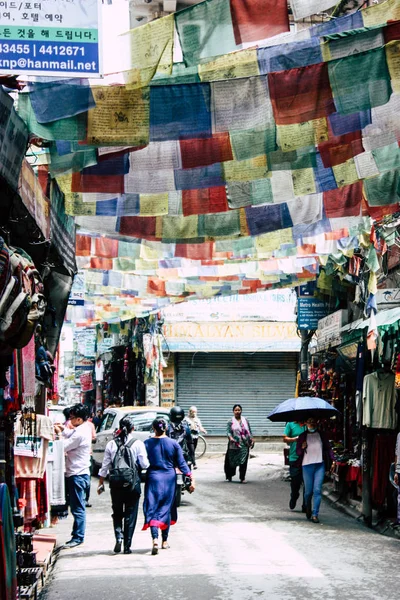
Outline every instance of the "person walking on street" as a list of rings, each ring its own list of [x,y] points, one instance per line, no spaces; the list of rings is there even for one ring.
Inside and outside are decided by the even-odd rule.
[[[289,445],[289,454],[288,458],[289,462],[289,470],[291,489],[291,494],[289,504],[289,508],[293,511],[295,507],[300,494],[300,490],[303,482],[302,467],[296,463],[298,463],[298,456],[296,450],[296,445],[299,435],[305,431],[306,427],[302,424],[298,422],[288,422],[285,427],[283,438],[283,441]],[[302,511],[307,512],[303,495],[303,502]]]
[[[197,469],[195,452],[197,447],[199,435],[202,433],[207,434],[207,432],[202,425],[201,421],[197,413],[197,407],[192,405],[189,409],[188,414],[184,419],[183,423],[189,427],[192,436],[193,444],[193,469]]]
[[[226,480],[231,482],[234,475],[235,477],[237,467],[239,466],[239,471],[240,483],[244,484],[248,482],[245,480],[250,449],[254,447],[254,442],[249,422],[242,414],[242,406],[236,403],[233,407],[233,418],[227,423],[228,448],[225,457],[224,467]]]
[[[299,462],[302,466],[303,477],[305,488],[306,517],[314,523],[319,523],[319,510],[321,502],[322,492],[322,486],[326,470],[335,466],[335,458],[329,441],[326,433],[319,430],[316,418],[309,418],[306,422],[306,431],[300,434],[296,443],[296,451],[299,458]],[[330,466],[325,464],[324,457],[326,461],[332,461]],[[312,506],[312,498],[314,501]]]
[[[140,477],[138,474],[135,486],[129,486],[118,488],[110,487],[112,507],[112,517],[116,542],[114,548],[114,553],[120,553],[123,541],[123,554],[130,554],[132,540],[136,525],[140,495],[141,496]],[[134,441],[134,420],[132,416],[127,415],[120,421],[119,430],[115,438],[106,445],[103,462],[99,474],[98,495],[104,491],[104,479],[113,467],[114,460],[118,452],[128,451],[130,460],[137,473],[142,469],[148,469],[149,463],[145,447],[143,442],[139,440]]]
[[[87,489],[90,484],[90,463],[91,441],[91,431],[86,423],[88,415],[87,408],[79,403],[71,407],[69,417],[72,428],[64,427],[59,424],[55,425],[56,434],[62,432],[66,460],[65,473],[69,496],[70,508],[74,519],[71,539],[63,546],[67,548],[76,547],[84,542],[86,523],[86,495]]]
[[[162,549],[169,549],[168,538],[170,525],[175,524],[177,520],[176,493],[176,468],[180,469],[183,475],[190,478],[189,493],[193,492],[196,487],[189,467],[184,459],[181,447],[177,441],[166,436],[168,425],[163,418],[154,419],[152,426],[156,436],[144,441],[150,465],[147,471],[143,509],[145,520],[143,530],[150,528],[153,542],[152,555],[158,554],[158,529],[162,531]]]
[[[189,427],[186,423],[184,410],[178,406],[173,406],[170,411],[170,422],[166,433],[168,437],[177,441],[181,448],[183,453],[184,459],[189,465],[193,465],[195,461],[193,438]]]

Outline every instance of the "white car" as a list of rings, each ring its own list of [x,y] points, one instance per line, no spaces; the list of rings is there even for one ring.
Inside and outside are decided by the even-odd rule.
[[[135,424],[134,429],[134,437],[143,441],[152,436],[152,422],[157,418],[164,418],[169,424],[169,408],[153,406],[128,406],[117,408],[107,408],[104,412],[101,424],[98,428],[96,435],[96,439],[93,443],[92,449],[93,469],[95,475],[101,466],[103,460],[105,448],[108,442],[113,439],[115,433],[119,428],[120,420],[125,416],[130,415],[134,417]]]

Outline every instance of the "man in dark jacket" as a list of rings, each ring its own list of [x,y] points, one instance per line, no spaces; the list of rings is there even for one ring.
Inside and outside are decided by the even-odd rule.
[[[186,462],[190,465],[194,463],[194,448],[193,439],[189,427],[182,422],[185,416],[183,409],[179,406],[171,407],[170,414],[170,423],[167,432],[166,432],[168,436],[178,442],[181,447]]]

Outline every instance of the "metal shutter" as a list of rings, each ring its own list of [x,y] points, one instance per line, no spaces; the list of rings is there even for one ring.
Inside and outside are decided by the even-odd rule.
[[[258,353],[250,354],[230,352],[226,353],[199,353],[181,353],[176,355],[177,363],[177,402],[186,412],[191,405],[197,405],[199,417],[210,435],[225,435],[227,422],[232,416],[232,407],[236,402],[243,406],[243,415],[248,418],[254,434],[260,436],[276,436],[282,434],[284,427],[283,423],[271,423],[266,416],[279,402],[294,396],[296,381],[297,353]]]

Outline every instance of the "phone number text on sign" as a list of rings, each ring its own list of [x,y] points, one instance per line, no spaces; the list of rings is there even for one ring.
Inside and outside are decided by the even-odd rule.
[[[78,46],[56,46],[58,45],[51,46],[41,45],[37,50],[36,43],[33,47],[34,52],[34,56],[36,56],[36,52],[39,54],[49,55],[72,56],[85,56],[85,48]],[[17,54],[30,54],[31,52],[30,44],[16,44],[0,43],[0,54],[16,53]]]
[[[19,43],[5,43],[0,41],[0,69],[4,70],[16,70],[20,69],[38,72],[50,72],[59,71],[71,73],[74,72],[99,73],[99,63],[98,48],[97,44],[87,43],[78,44],[52,43],[45,44],[33,41],[27,41],[23,44]]]

